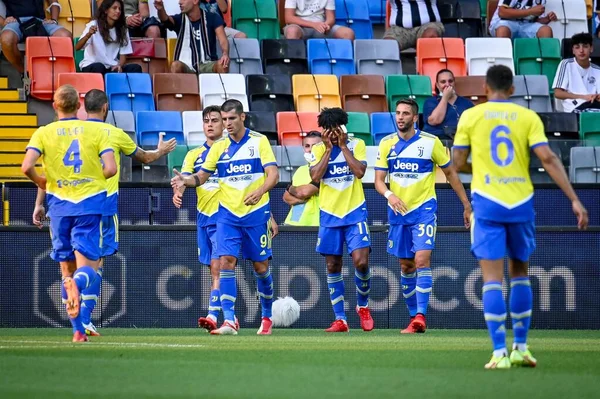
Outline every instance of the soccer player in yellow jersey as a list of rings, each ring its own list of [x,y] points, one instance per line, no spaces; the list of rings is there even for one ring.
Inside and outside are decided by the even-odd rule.
[[[215,142],[211,147],[199,171],[189,176],[184,176],[174,169],[175,176],[171,181],[172,188],[179,190],[183,187],[198,187],[205,183],[216,170],[219,178],[219,204],[217,230],[217,249],[216,254],[220,260],[220,270],[219,277],[221,305],[225,320],[222,326],[210,333],[217,335],[236,335],[238,328],[235,322],[234,306],[237,294],[235,275],[236,258],[241,248],[243,256],[253,262],[262,309],[262,322],[257,334],[262,335],[271,335],[272,320],[273,282],[268,263],[272,253],[271,247],[269,191],[277,184],[279,176],[276,161],[270,144],[266,136],[252,131],[244,127],[245,114],[241,103],[237,100],[227,100],[221,107],[221,113],[228,135]]]
[[[348,122],[348,114],[340,108],[326,108],[318,115],[318,125],[324,129],[321,143],[314,145],[312,151],[313,158],[310,164],[311,179],[315,182],[320,182],[320,224],[316,251],[325,257],[328,275],[327,279],[331,302],[335,315],[335,320],[325,332],[348,332],[344,302],[345,289],[342,274],[342,257],[345,242],[354,264],[357,301],[356,310],[360,318],[361,328],[365,331],[371,331],[374,327],[368,304],[371,277],[368,263],[371,246],[370,234],[367,223],[367,209],[361,180],[365,173],[367,165],[366,158],[366,147],[364,141],[348,136],[345,126]]]
[[[58,115],[58,121],[39,128],[33,135],[28,145],[22,168],[24,174],[43,190],[47,190],[50,213],[50,229],[52,237],[52,258],[60,263],[63,280],[62,289],[62,297],[73,326],[73,342],[88,341],[81,319],[80,308],[80,293],[95,282],[100,255],[100,234],[101,220],[106,197],[106,180],[117,173],[115,158],[106,132],[97,124],[78,120],[76,116],[80,105],[78,92],[70,85],[61,86],[55,93],[53,106]],[[43,156],[44,176],[40,176],[36,173],[35,164]]]
[[[197,198],[197,235],[198,259],[201,264],[209,266],[212,280],[211,290],[207,317],[199,317],[198,326],[210,331],[217,329],[217,320],[221,307],[219,284],[219,258],[216,253],[217,245],[217,216],[219,204],[219,188],[218,171],[215,171],[204,184],[196,188]],[[202,145],[189,151],[184,160],[182,167],[181,174],[185,176],[189,176],[200,171],[208,153],[215,141],[221,139],[224,129],[223,120],[221,116],[221,108],[215,105],[206,107],[203,111],[203,130],[206,136],[206,142]],[[173,202],[178,209],[182,206],[182,197],[186,186],[174,191]]]
[[[389,135],[381,140],[375,168],[375,189],[388,200],[388,218],[390,226],[388,241],[388,253],[400,259],[402,289],[411,320],[407,328],[401,333],[424,333],[426,329],[426,313],[432,288],[431,255],[435,245],[437,203],[435,189],[435,171],[436,165],[441,167],[447,179],[463,204],[465,225],[468,229],[471,207],[468,198],[448,155],[440,140],[435,136],[414,128],[418,118],[418,104],[409,98],[396,102],[396,121],[398,132]],[[390,189],[384,181],[389,173]]]
[[[535,247],[533,187],[529,174],[530,150],[541,160],[544,168],[571,201],[580,229],[586,229],[588,222],[587,213],[570,184],[562,164],[549,147],[542,123],[537,113],[508,101],[514,91],[512,71],[508,67],[497,65],[487,71],[485,86],[488,102],[465,111],[461,116],[454,142],[454,162],[459,170],[474,174],[471,186],[473,210],[471,228],[472,253],[479,261],[483,277],[483,310],[494,350],[491,360],[485,365],[485,369],[508,369],[512,365],[530,367],[535,367],[537,362],[527,347],[527,336],[532,313],[532,292],[528,275],[528,260]],[[502,281],[504,273],[504,256],[508,251],[509,273],[511,279],[510,308],[514,339],[513,349],[509,359],[505,341],[506,306],[502,293]],[[472,157],[472,163],[466,163],[470,153]]]

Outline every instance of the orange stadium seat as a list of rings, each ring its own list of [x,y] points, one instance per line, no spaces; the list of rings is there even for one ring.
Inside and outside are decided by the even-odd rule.
[[[73,45],[72,39],[67,37],[29,37],[26,41],[27,73],[30,80],[30,93],[32,97],[42,100],[51,100],[54,92],[58,87],[58,76],[62,73],[70,73],[75,72]]]
[[[340,81],[340,86],[343,108],[349,112],[363,112],[367,113],[378,112],[388,112],[388,107],[383,76],[379,75],[342,75]]]
[[[322,131],[317,122],[318,112],[279,112],[277,115],[277,124],[279,143],[283,146],[302,146],[302,136],[313,130]]]
[[[198,80],[196,74],[182,74],[158,73],[153,76],[153,85],[156,105],[156,109],[160,111],[192,111],[201,109]]]
[[[421,38],[417,40],[417,73],[421,75],[428,75],[431,79],[433,88],[435,87],[436,75],[439,70],[444,69],[448,69],[452,71],[455,76],[466,76],[465,50],[464,43],[461,38]]]
[[[322,108],[329,107],[341,107],[341,103],[338,80],[336,75],[323,75],[297,74],[292,76],[293,95],[297,112],[320,112]]]
[[[84,98],[87,93],[88,92],[93,89],[98,89],[104,91],[104,79],[101,73],[61,73],[58,78],[58,85],[59,87],[66,84],[70,84],[76,88],[80,95],[80,102],[81,106],[78,115],[78,119],[87,119],[87,114],[84,107]]]

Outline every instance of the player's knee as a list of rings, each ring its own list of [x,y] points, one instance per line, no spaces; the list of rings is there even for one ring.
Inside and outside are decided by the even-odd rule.
[[[261,262],[255,262],[253,263],[255,272],[259,274],[263,274],[267,272],[268,270],[268,261],[263,261]]]
[[[401,259],[400,261],[400,265],[402,273],[407,274],[415,273],[416,269],[415,263],[411,260],[405,259]]]
[[[234,257],[226,256],[222,256],[220,259],[220,270],[234,270],[235,268],[235,259]]]
[[[369,267],[368,263],[368,255],[366,256],[359,256],[354,262],[355,269],[362,273],[366,273],[367,272]]]
[[[341,272],[342,264],[341,256],[339,259],[335,258],[336,259],[329,259],[326,261],[327,269],[328,273],[332,274],[333,273],[337,273]]]

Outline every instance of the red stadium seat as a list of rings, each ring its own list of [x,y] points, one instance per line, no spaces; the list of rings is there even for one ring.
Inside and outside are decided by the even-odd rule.
[[[93,89],[98,89],[104,91],[104,82],[103,75],[98,73],[61,73],[58,78],[58,85],[59,87],[66,84],[70,84],[76,88],[80,95],[80,102],[81,106],[78,115],[78,119],[87,119],[87,114],[84,107],[84,98],[87,93],[88,92]]]
[[[303,135],[313,130],[322,131],[317,122],[318,112],[279,112],[277,115],[277,124],[279,143],[284,146],[298,146],[302,145],[302,139]]]
[[[51,100],[54,92],[59,86],[58,78],[61,73],[75,73],[73,45],[72,39],[67,37],[30,37],[26,40],[27,74],[30,80],[30,93],[32,97],[42,100]]]

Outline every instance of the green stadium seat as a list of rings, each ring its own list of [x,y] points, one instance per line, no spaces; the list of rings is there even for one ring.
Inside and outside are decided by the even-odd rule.
[[[349,134],[353,134],[354,137],[358,138],[363,140],[367,146],[373,145],[373,141],[370,126],[370,122],[368,113],[358,112],[348,112],[348,122],[347,127]]]
[[[585,112],[580,114],[580,137],[583,142],[585,146],[600,146],[600,113],[589,112]]]
[[[172,176],[174,167],[180,172],[186,155],[189,149],[187,145],[177,145],[174,151],[168,154],[167,159],[167,164],[169,170]]]
[[[514,58],[516,75],[543,75],[547,76],[550,88],[554,80],[557,68],[561,60],[561,55],[560,40],[552,38],[544,38],[540,39],[534,38],[519,38],[514,40],[513,44],[514,48]]]
[[[395,104],[399,99],[406,98],[411,98],[417,102],[419,106],[419,113],[422,113],[424,101],[432,96],[432,86],[429,76],[411,75],[390,75],[386,77],[386,90],[390,111],[394,113],[396,108]]]
[[[277,15],[277,4],[273,1],[237,0],[232,8],[232,14],[233,28],[243,31],[250,38],[254,38],[259,40],[268,39],[280,39],[280,30],[279,21]]]

